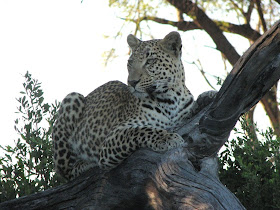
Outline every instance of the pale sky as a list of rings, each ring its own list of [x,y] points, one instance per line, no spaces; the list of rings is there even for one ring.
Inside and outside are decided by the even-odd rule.
[[[0,64],[1,80],[0,85],[2,98],[0,103],[1,129],[0,145],[12,144],[17,137],[13,127],[18,104],[15,98],[19,97],[22,90],[23,76],[27,70],[37,79],[41,82],[44,93],[45,102],[53,103],[56,99],[60,101],[69,93],[75,91],[86,95],[99,86],[110,80],[119,80],[126,83],[127,72],[126,67],[128,48],[126,41],[126,36],[135,30],[133,26],[124,29],[122,38],[115,41],[111,39],[104,39],[103,35],[114,36],[119,30],[123,22],[116,14],[115,10],[108,8],[108,0],[96,1],[84,0],[82,4],[79,0],[50,0],[46,1],[40,0],[11,0],[7,1],[1,0],[0,5]],[[204,71],[221,76],[225,74],[219,52],[214,49],[214,45],[206,34],[201,32],[182,33],[184,49],[184,57],[187,85],[195,97],[202,92],[210,89],[194,65],[187,64],[199,57],[204,65]],[[109,50],[112,46],[117,47],[119,57],[105,68],[103,64],[102,52]],[[153,37],[162,38],[171,31],[176,29],[169,26],[160,26],[156,24],[151,24]]]
[[[76,91],[86,95],[94,89],[107,81],[116,79],[125,82],[126,74],[126,57],[122,62],[118,63],[118,67],[110,71],[102,66],[102,52],[110,49],[110,45],[105,43],[113,41],[103,39],[103,34],[112,33],[118,29],[116,23],[111,22],[114,17],[114,15],[107,5],[107,1],[85,1],[81,4],[80,0],[55,0],[41,1],[37,0],[17,1],[0,1],[0,68],[2,76],[0,85],[2,94],[0,113],[1,117],[1,135],[0,144],[5,144],[15,139],[14,122],[16,116],[14,113],[18,104],[15,98],[20,96],[19,92],[23,90],[22,85],[24,80],[23,76],[27,70],[37,79],[41,82],[46,102],[54,102],[55,99],[61,101],[69,92]],[[125,41],[123,44],[126,49],[127,46]]]

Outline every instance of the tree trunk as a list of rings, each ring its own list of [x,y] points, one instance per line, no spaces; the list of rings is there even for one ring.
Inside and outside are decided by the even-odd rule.
[[[219,180],[217,173],[218,165],[215,157],[219,149],[225,142],[239,117],[257,103],[262,97],[280,78],[280,22],[278,22],[261,37],[239,60],[236,64],[213,101],[205,107],[191,119],[187,120],[178,128],[173,128],[187,140],[185,147],[174,149],[164,153],[158,153],[145,149],[138,150],[119,166],[108,172],[103,172],[96,168],[89,171],[72,181],[64,185],[32,195],[9,201],[0,204],[0,209],[131,209],[245,209],[238,200]],[[197,104],[203,103],[204,98],[199,98]]]

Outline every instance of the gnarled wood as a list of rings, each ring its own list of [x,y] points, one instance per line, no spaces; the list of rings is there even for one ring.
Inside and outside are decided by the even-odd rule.
[[[189,142],[189,148],[195,156],[209,156],[217,152],[227,139],[230,133],[240,116],[242,114],[246,112],[259,101],[280,78],[280,33],[279,22],[278,22],[268,31],[249,48],[234,66],[232,71],[230,72],[212,104],[207,107],[195,117],[184,124],[189,126],[184,126],[176,132],[185,137]]]
[[[236,64],[212,103],[205,107],[191,119],[187,121],[179,128],[173,128],[186,139],[188,143],[184,148],[178,148],[161,154],[145,149],[138,150],[119,166],[108,172],[103,172],[98,169],[93,169],[74,180],[62,186],[32,195],[9,201],[0,204],[0,209],[235,209],[245,209],[238,200],[219,180],[217,174],[217,162],[214,156],[227,139],[231,130],[234,126],[240,115],[248,110],[261,99],[264,94],[275,84],[280,77],[280,21],[253,45],[249,49]]]

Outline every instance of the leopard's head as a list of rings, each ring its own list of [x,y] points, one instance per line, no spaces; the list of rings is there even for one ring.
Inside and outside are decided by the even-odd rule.
[[[171,89],[175,89],[179,86],[184,85],[185,81],[184,70],[181,60],[181,53],[182,43],[181,38],[178,32],[171,32],[162,39],[157,39],[146,41],[142,41],[131,35],[127,36],[127,41],[131,49],[131,54],[127,65],[129,74],[128,79],[128,85],[132,93],[142,96],[159,94],[169,92],[167,91]]]

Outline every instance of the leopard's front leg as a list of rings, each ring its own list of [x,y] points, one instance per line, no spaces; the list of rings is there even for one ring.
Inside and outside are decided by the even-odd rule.
[[[175,133],[168,133],[167,130],[148,127],[132,127],[122,126],[124,127],[119,127],[112,132],[103,143],[102,147],[99,154],[99,165],[101,168],[108,169],[115,167],[119,164],[126,158],[130,155],[137,149],[143,147],[150,148],[155,151],[165,151],[173,148],[178,147],[184,143],[184,139],[179,135]]]

